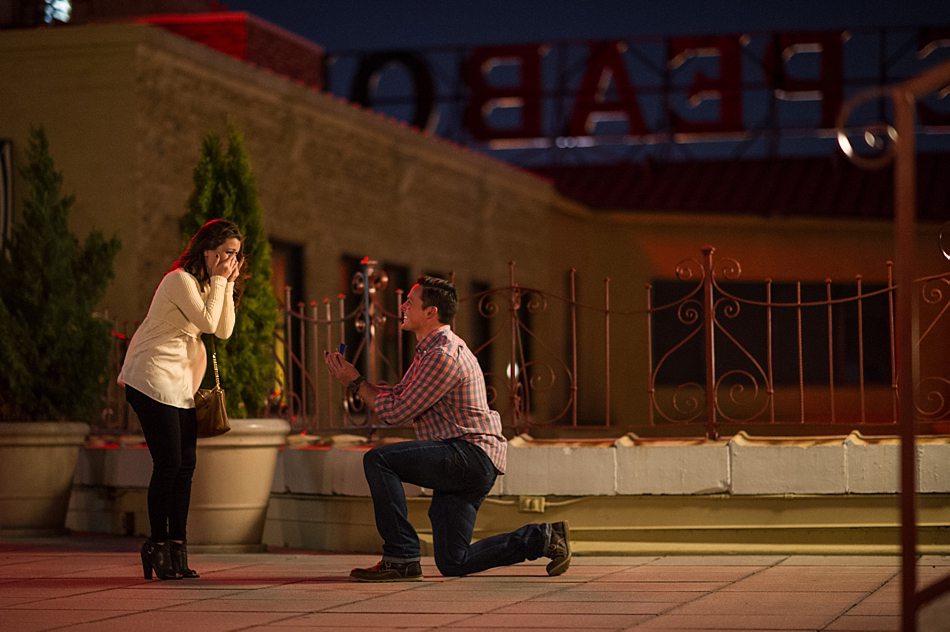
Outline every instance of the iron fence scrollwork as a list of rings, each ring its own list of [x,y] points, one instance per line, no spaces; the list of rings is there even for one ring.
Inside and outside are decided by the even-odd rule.
[[[644,308],[625,311],[612,307],[610,279],[605,277],[602,308],[578,301],[574,269],[569,271],[567,298],[516,282],[514,262],[509,262],[508,284],[461,297],[466,322],[455,323],[482,363],[490,405],[501,413],[505,427],[518,434],[536,428],[648,428],[658,437],[668,428],[687,425],[714,439],[726,428],[797,424],[813,435],[850,429],[894,428],[898,413],[895,295],[898,287],[889,261],[879,283],[868,284],[860,275],[851,282],[753,282],[742,279],[742,267],[736,259],[715,257],[715,248],[706,245],[698,259],[686,258],[672,271],[672,279],[647,283]],[[391,288],[387,273],[375,260],[362,259],[347,288],[353,308],[347,311],[347,296],[290,306],[290,288],[286,288],[282,322],[273,339],[278,380],[265,414],[287,418],[297,432],[375,431],[379,421],[326,372],[322,353],[347,341],[346,357],[371,381],[404,374],[405,333],[392,324],[401,320],[385,304],[402,305],[404,290]],[[950,334],[950,272],[918,279],[920,373],[913,392],[918,422],[943,427],[950,419],[950,371],[940,351]],[[644,369],[644,409],[643,422],[618,421],[612,402],[637,401],[630,388],[612,389],[617,362],[628,362],[621,374],[624,386],[631,383],[627,372]],[[135,425],[118,388],[109,388],[101,419],[93,425],[108,432],[131,431]],[[115,325],[112,361],[114,378],[135,325]],[[600,364],[588,351],[579,362],[578,322],[584,312],[595,319],[586,321],[586,345],[603,344]],[[645,367],[630,353],[645,336]],[[596,341],[596,319],[602,319],[602,341]],[[598,407],[598,387],[604,399]]]

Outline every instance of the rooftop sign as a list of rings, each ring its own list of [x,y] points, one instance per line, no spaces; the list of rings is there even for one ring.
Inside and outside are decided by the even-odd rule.
[[[477,47],[464,49],[346,53],[332,56],[325,88],[459,142],[497,148],[595,145],[605,143],[691,142],[749,138],[756,135],[806,136],[829,135],[844,99],[862,89],[901,81],[950,56],[950,27],[693,36]],[[918,104],[919,123],[934,132],[950,133],[950,101],[945,92]],[[884,110],[868,116],[888,116]]]

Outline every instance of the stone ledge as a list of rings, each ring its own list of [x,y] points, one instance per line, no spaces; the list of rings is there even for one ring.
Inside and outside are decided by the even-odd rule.
[[[792,494],[893,494],[899,492],[899,440],[893,437],[867,438],[855,432],[845,437],[754,438],[742,432],[728,441],[680,440],[647,440],[628,435],[616,440],[567,441],[534,439],[525,435],[510,440],[507,474],[499,478],[490,496],[568,496],[661,495],[690,496],[714,494],[749,495]],[[369,445],[361,442],[298,443],[281,448],[271,492],[366,497],[370,494],[362,470],[362,457]],[[81,453],[74,480],[77,485],[113,487],[148,487],[152,460],[140,439],[129,438],[121,445],[89,445]],[[950,493],[950,437],[920,437],[917,446],[917,491],[923,494]],[[406,484],[407,497],[427,496],[428,490]]]

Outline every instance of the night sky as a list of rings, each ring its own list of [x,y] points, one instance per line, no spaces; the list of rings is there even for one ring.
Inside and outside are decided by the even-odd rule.
[[[902,80],[950,56],[949,47],[922,61],[913,57],[917,26],[950,26],[950,0],[725,0],[704,2],[680,0],[224,0],[227,10],[248,12],[314,42],[330,53],[325,88],[343,98],[353,98],[357,52],[413,48],[426,57],[443,104],[459,91],[453,81],[459,69],[454,47],[536,43],[567,43],[580,49],[573,66],[580,69],[588,41],[665,36],[749,34],[760,41],[744,48],[742,66],[754,75],[763,57],[762,38],[769,34],[848,29],[851,35],[844,47],[845,97],[868,84],[860,81],[878,81],[879,59],[875,48],[880,41],[875,26],[903,30],[888,40],[887,55],[895,59],[884,83]],[[771,144],[758,137],[753,143],[729,142],[628,146],[624,141],[611,148],[599,141],[600,148],[566,149],[572,159],[601,162],[636,160],[649,154],[662,159],[740,155],[747,157],[776,153],[809,155],[833,153],[837,144],[826,133],[820,140],[807,133],[802,137],[785,137]],[[412,93],[401,70],[389,69],[374,87],[374,109],[405,122],[413,121],[413,109],[403,96]],[[524,166],[547,163],[568,155],[548,148],[481,146],[473,147]],[[662,104],[649,96],[649,78],[634,67],[630,72],[649,130],[664,129]],[[429,129],[442,137],[473,146],[460,124],[460,105],[440,105],[441,119]],[[817,127],[817,102],[801,104],[782,102],[783,127]],[[747,88],[743,116],[746,130],[760,127],[768,114],[766,98]],[[693,61],[672,78],[676,84],[685,87],[699,71],[717,77],[716,58]],[[715,118],[719,103],[712,99],[694,110],[678,95],[673,107],[691,116]],[[789,65],[789,72],[800,77],[816,74],[815,56],[801,55]],[[544,135],[551,138],[562,133],[563,120],[553,114],[550,101],[545,108]],[[949,134],[936,134],[920,140],[920,149],[945,152],[950,139]],[[499,128],[517,121],[519,109],[493,111],[491,123]],[[626,123],[599,124],[597,134],[623,134]],[[559,54],[546,51],[544,63],[549,77]],[[935,106],[942,112],[950,111],[944,98]],[[403,104],[384,105],[387,97]]]
[[[725,0],[702,2],[689,0],[223,0],[229,10],[250,12],[300,35],[330,50],[408,48],[447,45],[474,45],[657,35],[721,34],[749,31],[800,30],[880,26],[950,25],[950,0]]]

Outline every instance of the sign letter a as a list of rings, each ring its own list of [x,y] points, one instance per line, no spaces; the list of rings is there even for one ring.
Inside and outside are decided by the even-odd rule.
[[[634,88],[629,78],[621,55],[622,43],[617,41],[592,43],[580,87],[577,92],[568,131],[569,136],[586,136],[592,134],[598,120],[626,120],[628,124],[627,134],[633,136],[646,134],[647,130],[638,105]],[[607,93],[611,80],[615,89],[616,99],[607,101]]]

